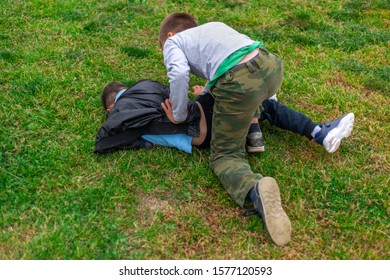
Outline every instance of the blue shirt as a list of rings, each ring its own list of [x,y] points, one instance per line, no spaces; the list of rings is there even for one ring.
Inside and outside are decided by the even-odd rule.
[[[168,134],[166,135],[146,135],[140,136],[145,140],[157,145],[169,147],[173,147],[190,154],[192,153],[192,137],[185,134]]]

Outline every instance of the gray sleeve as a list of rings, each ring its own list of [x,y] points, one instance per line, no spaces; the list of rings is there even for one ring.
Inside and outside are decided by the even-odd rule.
[[[185,55],[179,47],[171,40],[167,40],[164,46],[164,63],[168,72],[168,76],[170,85],[170,98],[172,103],[173,109],[173,116],[175,121],[182,122],[186,120],[188,112],[187,110],[188,98],[188,93],[190,77],[190,68],[187,59]]]
[[[204,87],[202,91],[201,95],[208,93],[210,93],[210,90],[209,83],[207,82]]]

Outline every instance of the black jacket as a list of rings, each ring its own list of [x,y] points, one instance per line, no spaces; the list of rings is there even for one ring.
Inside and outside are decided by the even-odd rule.
[[[139,136],[146,134],[174,134],[183,133],[195,137],[199,135],[200,112],[195,102],[188,103],[188,119],[182,124],[177,125],[170,122],[161,106],[164,101],[169,98],[169,87],[155,81],[149,80],[141,80],[129,88],[122,94],[108,114],[106,121],[99,130],[96,139],[95,153],[105,153],[114,151],[120,149],[137,149],[151,145]]]

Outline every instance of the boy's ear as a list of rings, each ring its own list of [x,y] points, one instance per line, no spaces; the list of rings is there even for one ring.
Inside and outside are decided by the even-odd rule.
[[[109,113],[112,108],[113,108],[114,104],[110,104],[112,105],[107,106],[106,110],[105,108],[106,113]]]
[[[167,34],[167,38],[174,36],[176,34],[173,32],[168,32]]]

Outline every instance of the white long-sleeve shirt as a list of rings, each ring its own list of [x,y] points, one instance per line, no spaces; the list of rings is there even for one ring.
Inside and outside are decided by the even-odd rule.
[[[219,66],[229,55],[242,48],[251,45],[254,41],[247,36],[238,32],[225,24],[220,22],[210,22],[178,33],[167,39],[163,47],[164,63],[167,69],[170,86],[170,96],[173,107],[173,116],[176,121],[181,122],[187,118],[187,113],[188,93],[190,77],[190,72],[209,81],[213,78]]]

